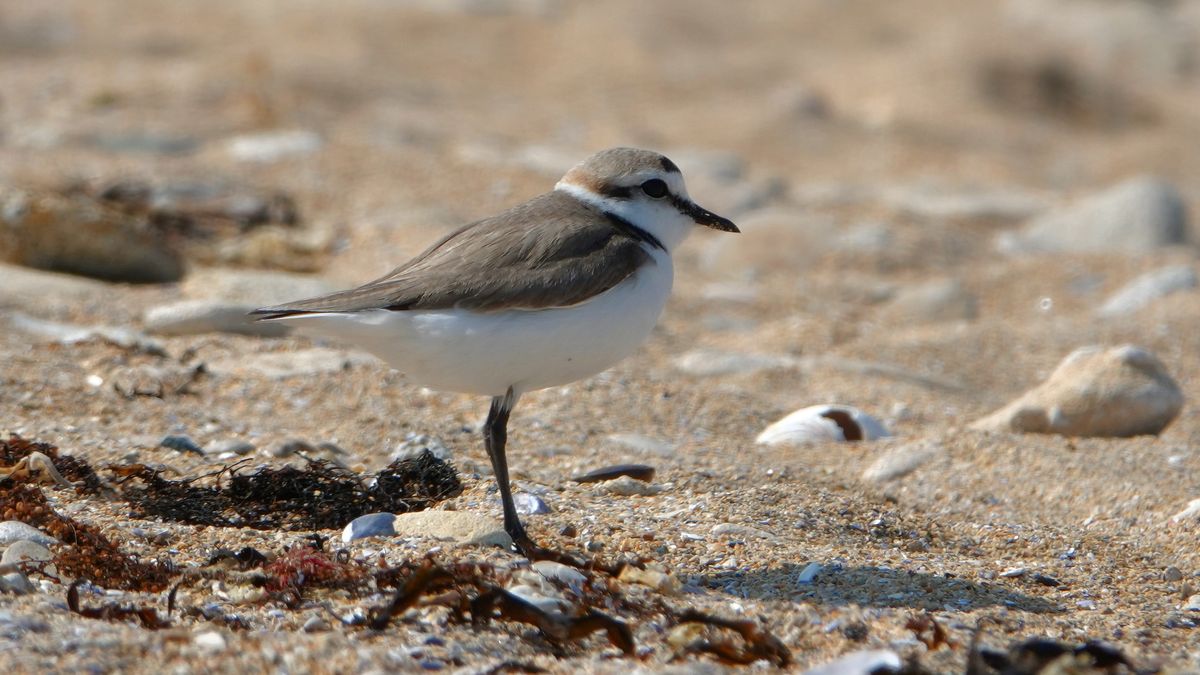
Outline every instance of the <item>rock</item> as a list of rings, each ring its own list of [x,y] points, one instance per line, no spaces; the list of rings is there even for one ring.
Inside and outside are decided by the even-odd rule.
[[[557,617],[564,617],[573,610],[572,604],[564,598],[554,593],[552,589],[544,589],[522,584],[517,584],[504,589],[527,603],[537,608],[542,612]]]
[[[794,357],[783,355],[726,352],[708,349],[698,349],[689,351],[675,358],[672,363],[676,369],[688,375],[703,377],[730,375],[744,375],[766,370],[796,368],[800,362]]]
[[[959,280],[951,279],[939,279],[903,288],[881,309],[880,322],[899,326],[911,323],[933,323],[968,320],[977,318],[977,300],[974,294],[968,291]]]
[[[1126,437],[1159,433],[1175,419],[1183,406],[1183,394],[1160,361],[1149,351],[1130,345],[1108,349],[1092,346],[1077,349],[1064,359],[1046,381],[999,410],[970,425],[976,430],[1033,433],[1050,433],[1071,436],[1096,437]]]
[[[302,626],[302,630],[307,633],[321,632],[325,632],[331,629],[329,622],[319,615],[315,615],[309,617]]]
[[[204,454],[211,456],[233,455],[242,456],[255,452],[256,446],[250,442],[238,439],[216,440],[206,445],[203,449]]]
[[[682,586],[678,579],[665,570],[649,564],[645,569],[630,565],[622,569],[618,578],[622,582],[646,586],[665,595],[677,595],[681,592]]]
[[[1111,295],[1097,311],[1098,316],[1110,318],[1124,316],[1135,312],[1161,298],[1176,292],[1195,289],[1200,282],[1195,271],[1191,265],[1176,265],[1151,271],[1139,276]]]
[[[646,482],[652,481],[656,472],[654,467],[641,464],[622,464],[600,468],[571,478],[572,481],[580,483],[591,483],[609,481],[622,477],[627,477]]]
[[[898,654],[890,650],[868,650],[853,652],[843,656],[833,661],[805,671],[803,675],[885,675],[889,673],[899,673],[902,667],[902,662]]]
[[[577,594],[581,593],[587,582],[587,577],[576,569],[558,562],[544,560],[532,563],[531,568],[544,578],[554,583],[569,589]]]
[[[523,492],[513,495],[514,505],[518,514],[523,515],[537,515],[550,513],[552,510],[542,498],[532,494]]]
[[[275,322],[259,322],[247,314],[257,307],[251,305],[199,299],[180,301],[151,308],[144,314],[143,321],[146,330],[151,333],[166,335],[195,335],[220,332],[265,337],[280,337],[291,332],[288,326]]]
[[[619,478],[602,483],[602,488],[605,492],[617,496],[653,496],[662,492],[666,489],[662,486],[641,481],[628,476],[622,476]]]
[[[279,130],[236,136],[227,140],[225,146],[226,150],[230,156],[239,161],[267,163],[310,154],[320,149],[323,144],[321,137],[316,132],[305,130]]]
[[[1200,499],[1194,499],[1189,502],[1185,508],[1171,517],[1169,521],[1172,524],[1176,524],[1200,521]]]
[[[25,562],[47,562],[52,561],[54,556],[46,546],[35,541],[27,540],[19,540],[8,545],[0,559],[0,565],[14,565]],[[50,563],[41,568],[42,573],[51,578],[58,579],[58,573],[56,567]]]
[[[492,545],[506,548],[512,546],[512,540],[499,524],[487,517],[475,513],[460,511],[433,511],[427,510],[396,515],[393,526],[398,537],[416,537],[451,540],[460,544]]]
[[[208,655],[214,655],[224,651],[227,646],[226,640],[219,632],[213,631],[207,631],[195,635],[193,638],[193,644],[202,653]]]
[[[105,283],[72,275],[43,271],[0,263],[0,308],[12,307],[40,314],[50,310],[57,310],[104,304],[112,301],[113,286]]]
[[[761,539],[771,542],[775,542],[779,540],[777,536],[769,532],[754,527],[732,523],[721,523],[711,528],[711,534],[718,537],[728,537],[742,540],[757,539]]]
[[[662,456],[668,456],[674,453],[676,445],[669,442],[648,436],[630,433],[617,433],[606,436],[607,441],[630,450]]]
[[[1180,609],[1186,611],[1200,612],[1200,594],[1194,594],[1187,598],[1187,599]]]
[[[945,456],[945,449],[938,440],[920,440],[887,450],[874,461],[862,474],[863,480],[874,483],[883,483],[903,477],[935,459]]]
[[[788,415],[765,428],[756,438],[755,443],[763,445],[801,444],[822,442],[869,441],[890,436],[888,431],[881,422],[862,411],[848,406],[822,404],[803,408]]]
[[[440,439],[425,434],[409,433],[404,440],[396,446],[391,455],[392,462],[418,458],[423,452],[429,451],[435,458],[442,460],[451,460],[451,451]]]
[[[1102,192],[1036,218],[1016,233],[1004,233],[997,241],[999,248],[1006,252],[1095,252],[1148,253],[1161,247],[1187,243],[1187,216],[1184,201],[1174,186],[1158,178],[1142,176],[1128,180]]]
[[[1183,572],[1178,567],[1170,566],[1164,570],[1163,577],[1164,581],[1171,583],[1182,581],[1184,577]]]
[[[143,283],[177,282],[185,274],[183,257],[163,228],[155,225],[149,218],[117,209],[84,194],[31,193],[9,190],[0,192],[0,260],[44,270],[63,272],[112,281]]]
[[[310,275],[278,271],[231,268],[204,268],[193,271],[182,284],[180,288],[186,297],[194,299],[209,299],[256,308],[280,303],[301,298],[321,296],[336,291],[338,287],[324,279]]]
[[[212,361],[207,364],[209,371],[217,375],[234,375],[243,376],[249,374],[272,379],[281,379],[290,377],[343,371],[354,365],[372,363],[372,357],[366,355],[327,348],[312,348],[293,351],[265,353],[229,357]]]
[[[192,439],[188,436],[184,435],[168,435],[159,442],[159,446],[174,450],[178,452],[185,452],[204,455],[203,449]]]
[[[18,541],[30,541],[44,546],[48,546],[61,543],[57,539],[46,534],[38,529],[20,521],[11,520],[0,522],[0,545],[10,545]]]
[[[396,534],[394,526],[396,515],[391,513],[372,513],[357,517],[345,526],[341,536],[343,543],[348,543],[360,539],[379,536],[391,536]]]
[[[816,578],[824,569],[822,565],[816,562],[810,562],[798,573],[796,580],[797,584],[805,585],[812,584]]]
[[[27,595],[36,592],[36,589],[25,574],[18,572],[11,572],[6,574],[0,575],[0,592],[12,593],[16,595]]]

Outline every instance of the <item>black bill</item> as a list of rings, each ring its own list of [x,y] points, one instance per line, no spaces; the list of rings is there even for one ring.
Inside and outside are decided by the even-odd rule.
[[[736,225],[730,220],[713,213],[690,201],[681,200],[677,200],[676,205],[681,211],[689,216],[698,224],[722,231],[736,233],[740,232]]]

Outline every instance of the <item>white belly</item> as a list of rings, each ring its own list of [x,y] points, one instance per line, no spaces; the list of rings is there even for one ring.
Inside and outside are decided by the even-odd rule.
[[[511,386],[516,394],[572,382],[601,372],[633,352],[652,331],[671,291],[673,271],[669,255],[654,250],[655,263],[647,265],[615,287],[579,305],[564,308],[476,313],[460,309],[421,311],[374,310],[359,312],[304,315],[282,319],[300,330],[345,341],[369,351],[422,386],[448,391],[499,396]]]

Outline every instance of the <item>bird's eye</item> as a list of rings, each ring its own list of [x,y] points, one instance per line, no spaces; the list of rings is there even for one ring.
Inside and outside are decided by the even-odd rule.
[[[661,198],[667,195],[668,191],[667,183],[660,179],[650,179],[641,184],[641,190],[648,196],[655,199]]]

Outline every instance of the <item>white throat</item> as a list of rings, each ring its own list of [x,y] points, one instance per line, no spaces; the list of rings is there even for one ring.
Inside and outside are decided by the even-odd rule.
[[[672,252],[687,236],[695,227],[693,220],[682,214],[667,203],[621,200],[604,197],[576,184],[559,181],[554,189],[568,194],[602,211],[615,214],[649,233],[661,242],[668,252]]]

